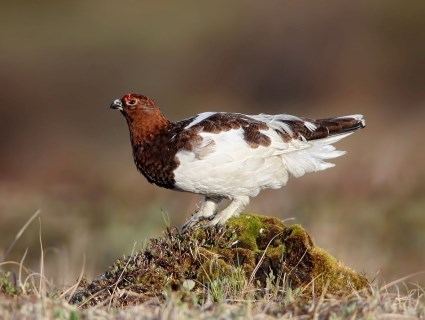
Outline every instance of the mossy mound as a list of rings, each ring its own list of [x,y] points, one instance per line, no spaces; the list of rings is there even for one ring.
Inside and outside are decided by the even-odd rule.
[[[299,225],[286,226],[280,219],[269,217],[243,214],[238,217],[231,218],[224,228],[198,228],[183,234],[174,229],[168,229],[162,237],[150,240],[146,250],[126,258],[118,259],[108,271],[90,283],[83,283],[70,301],[85,306],[106,303],[114,305],[125,305],[139,303],[155,297],[161,298],[167,290],[185,290],[190,282],[189,289],[202,295],[214,281],[228,277],[233,274],[242,274],[241,281],[246,285],[253,286],[259,294],[271,277],[284,279],[289,287],[302,289],[306,293],[320,295],[325,289],[327,294],[338,295],[345,295],[369,286],[366,278],[341,263],[322,249],[315,247],[308,233]]]

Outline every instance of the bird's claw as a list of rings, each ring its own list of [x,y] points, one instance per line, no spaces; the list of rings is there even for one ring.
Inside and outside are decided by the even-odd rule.
[[[186,233],[187,232],[194,227],[200,222],[203,220],[204,220],[203,217],[196,216],[196,214],[194,214],[183,224],[182,229],[182,233]]]
[[[191,218],[188,220],[183,224],[181,229],[182,233],[185,233],[193,227],[196,223],[197,222],[193,219]]]
[[[208,217],[202,216],[198,216],[194,214],[183,224],[182,229],[182,233],[186,233],[187,232],[191,229],[199,224],[199,223],[204,222],[204,225],[208,227],[220,229],[224,225],[227,220],[220,216],[214,215]]]
[[[224,224],[221,217],[217,215],[214,215],[208,219],[207,225],[210,227],[222,227]]]
[[[218,227],[220,228],[226,225],[226,224],[229,220],[231,217],[235,217],[239,216],[239,213],[233,214],[235,213],[230,214],[222,212],[214,215],[209,218],[207,224],[210,227]]]

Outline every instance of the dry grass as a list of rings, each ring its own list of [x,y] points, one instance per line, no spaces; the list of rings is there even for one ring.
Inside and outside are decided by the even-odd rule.
[[[211,287],[210,295],[202,302],[191,296],[189,291],[164,292],[164,302],[154,299],[135,306],[124,308],[93,307],[86,309],[80,309],[68,303],[66,299],[62,298],[52,289],[45,298],[36,293],[38,288],[33,288],[33,294],[21,295],[11,294],[2,296],[0,300],[0,319],[7,319],[136,319],[184,319],[188,318],[207,319],[225,319],[229,318],[264,319],[284,318],[291,319],[423,319],[425,315],[424,289],[419,287],[415,289],[406,289],[403,285],[387,287],[383,289],[376,286],[372,287],[370,293],[356,293],[346,297],[340,298],[325,295],[307,300],[298,298],[296,293],[288,291],[285,286],[269,288],[269,294],[258,300],[250,299],[251,293],[242,285],[243,291],[235,290],[235,283],[228,283],[214,289],[220,288],[223,298],[221,302],[212,302],[214,293]]]

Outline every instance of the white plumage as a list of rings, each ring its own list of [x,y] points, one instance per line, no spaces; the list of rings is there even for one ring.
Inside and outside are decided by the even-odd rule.
[[[202,139],[207,142],[192,151],[182,150],[176,154],[180,165],[175,171],[176,187],[183,190],[205,195],[207,201],[196,214],[189,220],[188,225],[202,218],[212,216],[220,200],[227,198],[232,200],[231,205],[216,215],[210,224],[224,223],[231,216],[239,213],[249,203],[249,197],[255,197],[262,189],[269,188],[276,189],[286,185],[289,175],[300,177],[306,173],[319,171],[335,166],[327,160],[342,156],[345,151],[338,151],[332,144],[352,134],[352,132],[338,134],[321,139],[309,141],[302,137],[284,141],[278,131],[293,135],[293,130],[286,121],[302,121],[308,130],[313,131],[318,127],[313,123],[290,115],[271,115],[261,114],[248,117],[267,123],[268,128],[260,132],[270,138],[270,145],[253,148],[247,144],[242,129],[233,129],[217,133],[199,132]],[[215,114],[210,112],[198,115],[186,128],[190,128]],[[364,122],[361,115],[349,116]],[[197,154],[204,154],[200,158]],[[202,150],[204,145],[207,150]]]

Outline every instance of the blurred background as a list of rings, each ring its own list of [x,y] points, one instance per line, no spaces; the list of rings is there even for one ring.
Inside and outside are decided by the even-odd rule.
[[[0,18],[0,256],[5,252],[22,226],[39,209],[47,275],[58,283],[67,284],[76,281],[86,255],[86,276],[91,277],[104,271],[116,257],[142,247],[147,238],[160,234],[167,224],[178,226],[194,211],[199,200],[197,196],[161,189],[147,183],[133,165],[126,123],[119,113],[109,110],[110,101],[128,92],[139,92],[155,99],[169,118],[177,120],[205,111],[227,111],[249,113],[286,113],[315,118],[360,113],[366,116],[368,127],[340,143],[338,148],[349,151],[346,156],[335,160],[337,166],[330,170],[291,180],[285,189],[264,192],[252,201],[247,211],[277,216],[301,223],[310,231],[316,243],[356,269],[389,282],[425,268],[425,62],[425,1],[228,1],[198,2],[99,1],[11,1],[2,3]],[[37,269],[40,257],[39,222],[36,218],[28,227],[6,259],[19,261],[28,247],[26,265]],[[424,276],[411,280],[425,283]]]

